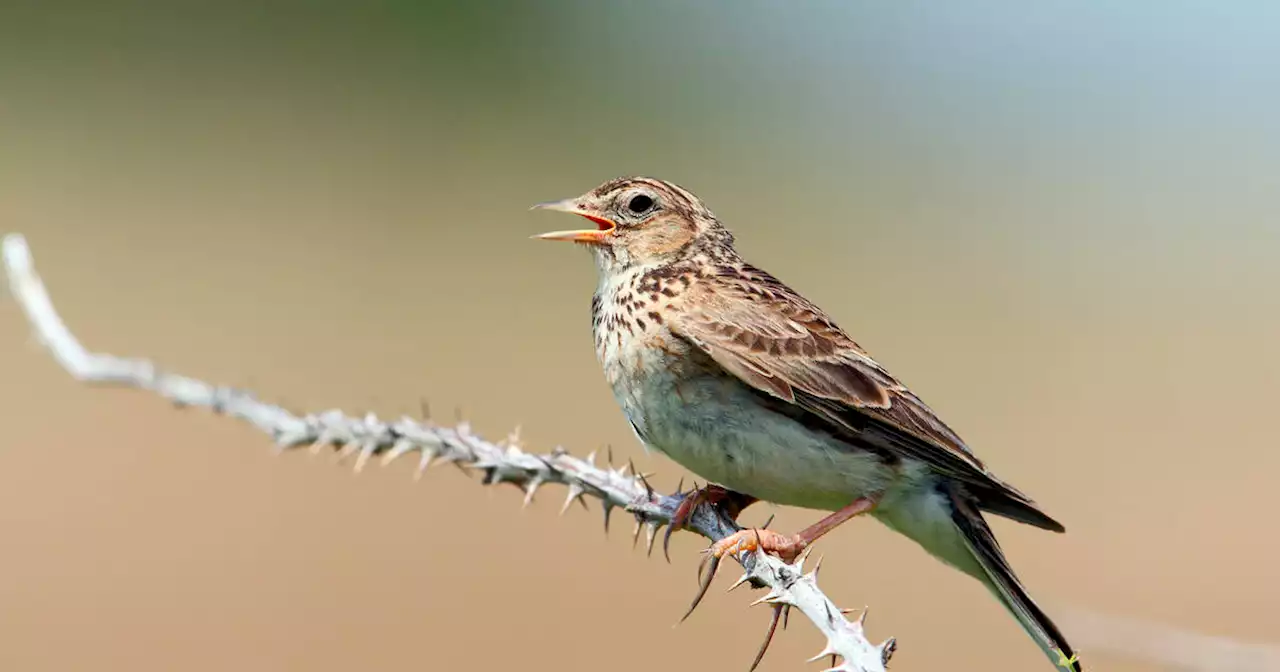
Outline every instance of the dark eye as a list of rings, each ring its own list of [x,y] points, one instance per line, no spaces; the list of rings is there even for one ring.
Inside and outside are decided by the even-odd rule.
[[[629,202],[627,206],[630,211],[637,214],[643,213],[649,210],[654,204],[653,199],[647,195],[642,194],[634,196]]]

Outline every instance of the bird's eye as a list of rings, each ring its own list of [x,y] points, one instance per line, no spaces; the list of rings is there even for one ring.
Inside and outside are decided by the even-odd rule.
[[[654,204],[653,199],[645,194],[640,194],[633,197],[628,203],[627,208],[633,213],[640,214],[649,210]]]

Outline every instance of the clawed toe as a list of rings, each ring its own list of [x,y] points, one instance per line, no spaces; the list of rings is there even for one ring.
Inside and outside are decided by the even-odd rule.
[[[778,556],[787,562],[791,562],[809,545],[801,535],[784,535],[767,529],[751,528],[742,530],[715,543],[709,548],[703,551],[704,557],[699,567],[699,588],[688,610],[681,619],[682,623],[696,608],[707,592],[723,557],[759,550]]]
[[[674,513],[663,537],[663,555],[670,563],[669,550],[669,542],[671,535],[675,530],[684,528],[699,506],[704,504],[720,508],[731,520],[736,520],[743,509],[757,501],[754,497],[729,490],[711,483],[700,488],[696,486],[686,494]]]
[[[788,562],[793,561],[808,544],[798,535],[784,535],[770,530],[753,528],[740,531],[717,542],[707,551],[716,559],[728,555],[735,556],[741,553],[759,550],[778,556]]]

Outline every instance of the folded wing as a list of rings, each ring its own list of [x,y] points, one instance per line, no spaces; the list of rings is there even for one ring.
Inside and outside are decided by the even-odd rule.
[[[686,290],[694,293],[670,322],[671,332],[696,346],[727,372],[760,391],[789,404],[820,420],[831,432],[861,447],[922,460],[940,474],[963,483],[982,509],[1047,529],[1061,532],[1064,527],[1042,512],[1031,499],[996,478],[949,427],[834,323],[819,308],[764,271],[750,266],[726,266],[718,268],[715,276]]]

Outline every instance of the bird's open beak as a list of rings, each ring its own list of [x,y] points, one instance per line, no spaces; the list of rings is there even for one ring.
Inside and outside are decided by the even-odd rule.
[[[532,206],[531,210],[550,210],[578,215],[596,223],[597,229],[555,231],[532,236],[536,239],[566,241],[600,245],[608,244],[609,238],[616,229],[616,223],[585,211],[579,207],[575,199],[568,199],[560,201],[542,203]]]

